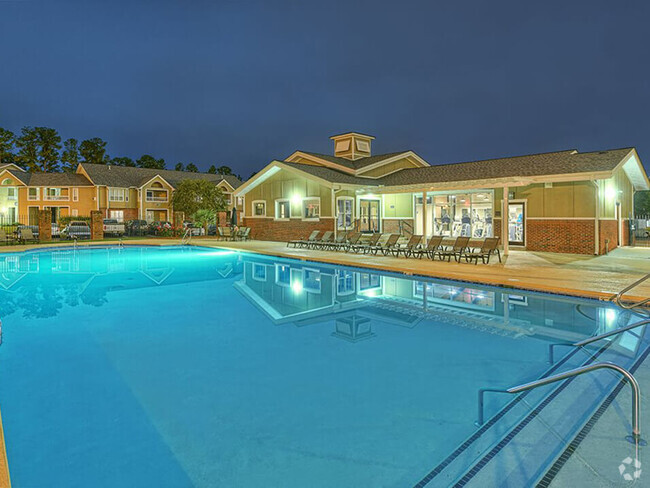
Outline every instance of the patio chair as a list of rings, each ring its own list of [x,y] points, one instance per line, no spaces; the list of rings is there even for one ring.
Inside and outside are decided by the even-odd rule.
[[[311,232],[311,233],[307,238],[303,238],[291,240],[287,242],[287,247],[291,247],[292,243],[294,247],[306,247],[317,238],[321,231],[316,230]]]
[[[408,258],[416,253],[420,249],[423,236],[421,235],[412,235],[409,240],[405,246],[396,247],[394,251],[395,256],[398,257],[402,253]]]
[[[20,229],[19,240],[24,244],[30,242],[39,242],[39,238],[35,236],[33,232],[30,228],[29,228],[24,227]]]
[[[364,243],[359,241],[348,249],[356,253],[363,251],[365,255],[368,251],[370,249],[377,245],[382,236],[383,235],[379,233],[375,233],[371,235],[371,236],[369,241]]]
[[[342,248],[347,242],[347,238],[348,234],[347,232],[343,232],[343,233],[338,234],[334,240],[329,247],[331,251],[332,250],[338,250]]]
[[[251,228],[249,227],[242,227],[240,230],[240,240],[241,240],[245,241],[250,240],[250,236]]]
[[[386,256],[390,253],[395,251],[397,245],[401,234],[390,234],[387,240],[383,243],[379,243],[368,252],[374,252],[375,256],[378,252],[382,252],[383,255]]]
[[[0,241],[4,241],[6,245],[7,245],[15,240],[14,236],[12,235],[7,234],[4,230],[0,229]]]
[[[442,250],[438,253],[442,261],[446,257],[449,263],[452,256],[458,262],[460,262],[460,259],[464,253],[468,246],[470,238],[468,237],[457,237],[455,243],[449,248]]]
[[[502,262],[499,249],[498,250],[499,237],[494,237],[490,238],[485,238],[483,243],[480,249],[468,250],[463,255],[468,262],[475,261],[475,265],[478,264],[478,259],[480,258],[484,264],[489,264],[490,256],[495,253],[497,254],[500,263]]]
[[[340,247],[343,251],[348,252],[351,248],[353,246],[357,246],[362,235],[360,232],[352,232],[347,239],[347,241],[342,245]]]
[[[320,239],[317,239],[312,242],[309,247],[312,249],[326,249],[332,243],[333,239],[333,231],[326,231],[321,237]]]
[[[413,254],[417,254],[420,259],[425,255],[433,260],[437,254],[439,254],[442,249],[443,236],[433,236],[429,238],[429,239],[426,247],[421,247],[413,251]]]
[[[218,229],[220,236],[222,240],[233,240],[234,236],[233,238],[232,229],[229,227],[218,227]]]

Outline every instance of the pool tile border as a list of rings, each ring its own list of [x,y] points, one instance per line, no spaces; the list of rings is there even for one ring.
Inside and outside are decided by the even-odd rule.
[[[4,436],[4,432],[2,422],[2,416],[0,411],[0,448],[2,452],[0,452],[0,488],[11,488],[11,483],[10,479],[8,463],[5,443]]]

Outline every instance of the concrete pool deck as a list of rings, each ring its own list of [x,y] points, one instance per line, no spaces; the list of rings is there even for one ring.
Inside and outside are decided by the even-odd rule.
[[[608,300],[619,291],[650,272],[650,248],[642,247],[616,249],[604,256],[547,253],[511,250],[501,265],[494,256],[489,265],[434,261],[427,259],[386,257],[342,252],[289,248],[283,242],[261,241],[222,241],[215,238],[195,238],[191,240],[192,245],[220,248],[304,260],[311,260],[338,265],[343,265],[416,275],[478,283],[537,291]],[[0,252],[18,252],[38,248],[72,246],[70,242],[1,246]],[[141,239],[124,239],[124,245],[179,245],[181,239],[145,238]],[[632,290],[624,298],[629,301],[636,301],[650,297],[650,279]],[[79,242],[80,247],[91,245],[114,245],[121,241],[111,240]]]

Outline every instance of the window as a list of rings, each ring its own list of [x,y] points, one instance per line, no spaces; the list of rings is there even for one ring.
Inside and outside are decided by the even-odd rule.
[[[252,210],[253,216],[258,217],[262,217],[266,216],[266,202],[264,201],[253,201],[252,204]]]
[[[35,187],[32,187],[28,188],[28,200],[39,200],[39,188]]]
[[[128,202],[128,190],[124,188],[109,188],[109,201],[114,202]]]
[[[116,220],[121,223],[124,219],[124,211],[122,210],[111,210],[110,213],[110,218]]]
[[[16,188],[7,188],[7,199],[10,200],[16,200],[17,198],[17,193]]]
[[[337,200],[337,223],[338,229],[348,229],[352,227],[353,223],[353,215],[354,199],[351,197],[339,197]]]
[[[287,198],[282,200],[276,200],[275,218],[276,220],[283,219],[290,219],[290,202]]]
[[[337,279],[337,295],[341,296],[348,295],[355,292],[355,278],[353,272],[344,270],[340,270]]]
[[[12,185],[12,183],[13,183],[11,179],[7,178],[2,181],[2,185]]]
[[[276,275],[275,280],[277,284],[283,286],[287,286],[287,287],[291,285],[291,269],[289,265],[282,265],[276,264],[275,267]]]
[[[64,201],[69,199],[69,188],[44,188],[44,200],[49,201]]]
[[[259,281],[266,281],[266,267],[267,266],[255,263],[253,265],[253,270],[252,276],[254,280]]]
[[[75,188],[72,189],[73,201],[78,201],[79,197],[79,189],[75,187]]]
[[[167,190],[163,189],[151,188],[146,191],[146,202],[167,202],[168,196]]]
[[[306,268],[305,267],[303,277],[303,288],[307,291],[313,292],[320,293],[321,289],[321,273],[317,270]]]
[[[303,201],[303,219],[311,219],[315,220],[319,219],[320,215],[320,198],[304,198]]]
[[[78,209],[72,209],[71,211],[71,215],[75,217],[79,216],[78,215]]]

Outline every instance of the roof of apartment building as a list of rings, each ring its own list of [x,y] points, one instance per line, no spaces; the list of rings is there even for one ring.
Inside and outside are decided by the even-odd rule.
[[[8,171],[17,179],[28,186],[41,186],[45,187],[50,186],[54,187],[67,186],[92,186],[92,184],[84,175],[75,173],[34,173],[10,169]]]
[[[528,178],[533,177],[589,174],[614,171],[633,152],[635,148],[623,148],[603,151],[581,153],[576,150],[570,150],[467,162],[444,164],[399,170],[380,178],[373,178],[348,174],[331,168],[283,161],[283,164],[332,183],[369,186],[401,186],[497,179],[504,178]],[[638,181],[645,180],[645,174],[640,173]]]
[[[224,175],[205,173],[198,173],[179,171],[129,167],[109,165],[81,163],[81,166],[85,171],[94,184],[103,186],[120,187],[135,187],[139,188],[156,176],[160,176],[171,185],[175,188],[182,180],[195,179],[201,179],[215,182],[217,184],[225,180],[233,189],[237,189],[243,182],[233,175]]]
[[[312,156],[355,170],[358,170],[387,159],[390,159],[396,156],[401,155],[407,156],[412,151],[408,150],[365,157],[355,160],[351,160],[341,157],[300,150],[296,152]]]

